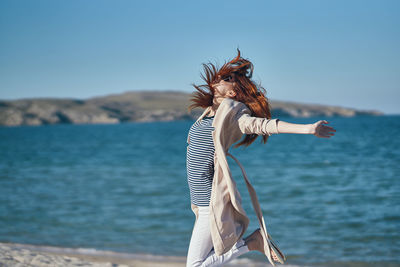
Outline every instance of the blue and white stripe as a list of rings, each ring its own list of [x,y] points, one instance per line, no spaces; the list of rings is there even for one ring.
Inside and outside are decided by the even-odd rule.
[[[189,131],[189,143],[187,151],[187,175],[189,188],[190,192],[191,202],[198,206],[209,206],[214,170],[214,144],[212,138],[212,131],[214,128],[212,124],[214,116],[210,117],[203,117],[203,119],[196,121],[191,127]]]

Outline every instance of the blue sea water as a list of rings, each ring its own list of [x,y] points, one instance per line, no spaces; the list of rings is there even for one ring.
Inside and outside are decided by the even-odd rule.
[[[189,191],[186,178],[186,136],[193,121],[175,121],[171,122],[134,123],[112,125],[60,125],[8,127],[0,127],[0,242],[6,242],[78,248],[92,248],[122,252],[159,254],[185,256],[195,218],[190,208]],[[272,135],[264,146],[258,138],[250,147],[229,150],[244,166],[257,192],[270,234],[286,255],[288,264],[332,266],[362,266],[370,264],[377,266],[400,266],[400,116],[383,116],[375,117],[361,116],[348,118],[338,117],[327,118],[280,118],[285,121],[295,123],[312,123],[321,119],[327,119],[337,132],[329,139],[315,137],[311,135],[291,134]],[[238,184],[245,208],[251,221],[247,234],[259,227],[239,168],[232,159],[228,158],[234,177]],[[264,262],[265,257],[255,252],[241,256]]]

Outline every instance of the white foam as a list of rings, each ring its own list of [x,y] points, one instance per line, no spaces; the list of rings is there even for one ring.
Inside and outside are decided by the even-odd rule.
[[[115,257],[116,258],[138,260],[142,260],[158,262],[179,262],[183,263],[186,261],[186,257],[178,256],[156,255],[152,254],[146,254],[124,253],[104,250],[100,250],[93,248],[78,248],[58,247],[54,246],[34,245],[29,244],[9,243],[0,243],[0,247],[2,245],[7,246],[12,248],[33,250],[31,251],[50,252],[60,254],[75,254],[97,256]],[[240,258],[233,260],[225,266],[234,267],[264,267],[267,265],[271,266],[267,260],[262,262],[253,260],[248,258]],[[299,265],[289,265],[285,264],[284,267],[302,267]]]
[[[164,261],[179,262],[183,262],[187,259],[185,257],[162,255],[144,254],[124,253],[104,250],[100,250],[93,248],[72,248],[51,246],[37,245],[26,244],[12,243],[0,243],[0,244],[14,248],[32,250],[44,252],[49,252],[61,254],[75,254],[97,256],[106,256],[120,258],[138,260]]]

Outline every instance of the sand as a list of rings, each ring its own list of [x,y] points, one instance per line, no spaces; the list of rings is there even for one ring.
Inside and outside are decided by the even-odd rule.
[[[49,246],[42,246],[25,244],[9,243],[0,243],[0,267],[23,267],[21,266],[50,267],[60,266],[83,267],[93,266],[100,267],[130,267],[134,266],[147,267],[181,267],[185,266],[186,257],[138,254],[120,253],[109,251],[101,251],[93,249],[65,248]],[[245,258],[237,258],[225,266],[247,266],[245,267],[265,266],[266,263],[255,262]]]
[[[29,245],[25,244],[5,243],[0,243],[0,266],[3,267],[32,266],[44,267],[65,266],[75,266],[84,267],[88,266],[103,267],[117,267],[140,266],[146,267],[155,266],[153,267],[170,266],[185,267],[185,257],[180,257],[159,256],[151,255],[136,255],[133,259],[131,254],[119,253],[103,251],[102,252],[90,253],[87,250],[79,253],[79,250],[62,248]]]

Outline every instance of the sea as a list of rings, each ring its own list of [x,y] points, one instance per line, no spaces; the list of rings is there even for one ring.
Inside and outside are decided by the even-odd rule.
[[[127,253],[133,255],[186,256],[195,218],[191,210],[186,168],[187,134],[194,121],[182,121],[84,125],[65,124],[34,126],[0,127],[0,242],[13,243]],[[264,145],[260,137],[248,147],[233,148],[229,150],[242,164],[257,193],[269,233],[287,257],[287,264],[295,266],[400,266],[400,115],[378,116],[290,118],[281,117],[280,120],[292,123],[313,123],[319,120],[327,120],[336,131],[334,137],[324,138],[303,134],[273,134]],[[239,189],[244,207],[251,220],[246,236],[259,226],[240,169],[234,161],[228,157],[228,162]],[[252,262],[267,263],[266,257],[257,252],[251,252],[239,257]]]

